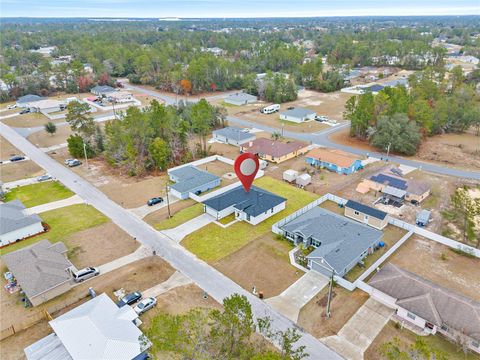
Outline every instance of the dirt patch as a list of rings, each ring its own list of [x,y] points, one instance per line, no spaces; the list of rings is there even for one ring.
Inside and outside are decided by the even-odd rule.
[[[358,289],[352,292],[344,289],[339,286],[333,287],[333,298],[331,302],[331,318],[325,318],[328,292],[328,286],[321,291],[301,309],[297,323],[301,327],[314,336],[318,338],[335,335],[368,299],[368,294]]]
[[[58,123],[65,121],[64,119],[51,120],[42,114],[40,113],[27,113],[29,114],[24,114],[16,116],[1,120],[5,124],[12,127],[24,128],[28,128],[33,127],[42,126],[49,122]],[[0,115],[1,117],[1,112]]]
[[[53,332],[53,331],[46,320],[33,326],[26,330],[21,331],[12,336],[5,339],[0,342],[0,358],[3,360],[24,360],[25,358],[24,348],[39,340]]]
[[[66,143],[69,136],[73,134],[71,130],[70,126],[58,126],[55,134],[51,135],[47,133],[43,129],[30,135],[27,138],[31,143],[38,147],[48,147],[61,144]]]
[[[152,226],[159,223],[164,220],[168,219],[168,211],[167,207],[164,207],[146,216],[143,220]],[[172,215],[174,215],[181,210],[187,208],[197,203],[191,199],[186,200],[179,201],[170,204],[170,211]]]
[[[392,256],[389,261],[394,264],[442,286],[476,300],[480,301],[480,267],[480,260],[477,258],[470,258],[456,253],[452,251],[446,246],[418,236],[413,236],[399,249]]]
[[[329,136],[329,139],[334,142],[340,144],[347,146],[353,147],[364,150],[378,153],[379,149],[378,149],[370,145],[368,141],[359,139],[354,137],[350,137],[350,129],[349,127],[343,128]]]
[[[0,178],[2,182],[9,182],[33,177],[38,176],[44,173],[43,169],[30,160],[12,163],[4,164],[0,165]]]
[[[17,155],[23,155],[23,153],[14,146],[7,140],[4,137],[0,136],[0,158],[1,160],[5,160],[12,156]]]
[[[284,241],[274,239],[274,233],[269,233],[253,241],[234,253],[213,264],[215,268],[219,270],[238,284],[248,291],[252,290],[253,286],[267,298],[278,295],[284,290],[301,277],[304,274],[289,263],[288,252],[292,248],[290,244]]]
[[[79,269],[88,266],[96,266],[104,264],[129,254],[135,251],[139,247],[139,243],[112,222],[110,222],[78,232],[64,240],[69,246],[69,260]]]

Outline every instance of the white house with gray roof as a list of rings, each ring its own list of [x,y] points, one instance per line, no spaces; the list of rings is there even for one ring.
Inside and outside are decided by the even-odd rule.
[[[73,267],[72,263],[66,258],[67,248],[61,241],[53,244],[47,240],[43,240],[34,244],[2,256],[2,260],[16,279],[18,284],[32,305],[36,306],[68,291],[71,287],[71,271]]]
[[[255,134],[251,133],[246,129],[242,129],[238,127],[231,126],[220,129],[216,130],[215,129],[212,133],[215,140],[223,143],[232,145],[237,146],[247,143],[256,139]]]
[[[0,246],[4,246],[23,239],[40,233],[44,231],[44,228],[42,224],[42,219],[36,214],[27,215],[25,206],[18,200],[14,200],[6,203],[0,204]]]
[[[176,183],[169,186],[171,195],[183,200],[189,198],[189,194],[192,193],[198,195],[221,185],[221,179],[217,176],[191,165],[187,165],[173,170],[169,170],[168,173],[170,179]]]
[[[315,207],[280,227],[284,233],[285,237],[293,242],[297,245],[302,243],[306,246],[312,246],[316,249],[307,256],[308,262],[308,267],[327,276],[331,276],[333,271],[336,275],[343,277],[359,262],[369,254],[373,252],[381,240],[383,233],[380,231],[354,221],[319,207]]]
[[[439,333],[456,341],[460,340],[472,350],[480,354],[480,302],[463,296],[449,289],[445,288],[393,264],[387,263],[368,283],[373,289],[370,295],[379,301],[396,310],[396,318],[402,322],[411,325],[427,334],[434,334]]]
[[[221,194],[204,201],[204,211],[217,219],[221,219],[231,214],[235,213],[235,219],[241,221],[246,221],[254,226],[268,218],[285,209],[286,203],[286,199],[255,186],[251,187],[249,192],[246,192],[243,186],[238,186]]]
[[[256,96],[241,92],[237,93],[236,93],[228,95],[224,100],[225,103],[238,106],[250,104],[257,102],[257,98]]]
[[[148,356],[147,351],[151,344],[149,340],[135,324],[138,316],[131,306],[118,307],[107,295],[103,293],[49,322],[54,332],[24,349],[27,360],[142,360],[146,360]]]
[[[44,98],[37,95],[32,94],[28,94],[18,98],[16,102],[16,106],[19,108],[25,108],[29,107],[29,104],[35,102],[42,100],[44,100]]]
[[[309,109],[298,107],[292,109],[284,111],[280,113],[280,119],[282,120],[289,121],[297,123],[301,123],[307,121],[314,120],[316,116],[317,115],[315,111]]]

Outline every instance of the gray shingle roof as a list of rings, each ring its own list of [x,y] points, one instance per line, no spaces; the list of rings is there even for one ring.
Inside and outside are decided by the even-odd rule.
[[[346,207],[351,208],[358,211],[378,219],[383,220],[387,215],[388,214],[382,211],[368,206],[357,202],[352,200],[348,200],[345,206]]]
[[[242,211],[249,215],[254,217],[286,201],[286,199],[253,185],[248,193],[244,190],[243,186],[239,186],[237,187],[217,196],[211,198],[203,202],[207,206],[217,211],[221,211],[233,205],[235,209]]]
[[[30,298],[34,297],[54,287],[69,281],[71,276],[67,270],[73,264],[63,255],[67,250],[63,243],[58,243],[53,245],[47,240],[43,240],[25,248],[6,254],[2,258],[9,270],[13,273],[26,295]]]
[[[92,92],[103,93],[107,93],[115,91],[115,88],[114,88],[110,86],[106,85],[100,86],[102,85],[97,85],[91,89]]]
[[[226,97],[225,100],[229,100],[239,102],[252,101],[256,101],[257,99],[257,97],[256,96],[245,93],[233,93],[235,94],[231,94]]]
[[[480,302],[475,301],[431,282],[417,275],[388,262],[368,283],[373,287],[394,298],[397,299],[396,304],[426,320],[440,327],[444,324],[477,340],[480,340]]]
[[[43,221],[39,216],[35,214],[29,215],[24,214],[25,206],[18,200],[14,200],[0,205],[0,235],[6,234],[11,232],[25,227]]]
[[[16,103],[26,103],[38,101],[44,99],[44,98],[37,95],[27,94],[29,95],[25,95],[17,99]]]
[[[170,174],[180,179],[178,181],[169,187],[181,193],[189,192],[195,189],[211,182],[219,179],[219,177],[208,172],[197,168],[193,166],[186,166],[169,172]]]
[[[255,135],[246,131],[243,129],[236,127],[230,126],[232,127],[227,127],[213,131],[213,134],[219,136],[223,136],[223,137],[237,141],[244,141],[250,139],[255,139]]]
[[[315,207],[284,225],[282,229],[291,233],[299,233],[303,235],[305,239],[314,238],[322,243],[319,247],[309,254],[308,258],[324,258],[331,267],[339,274],[362,253],[374,244],[380,241],[383,234],[382,232],[319,207]]]
[[[279,115],[292,116],[290,117],[302,118],[316,113],[315,111],[308,109],[299,107],[289,110],[284,111]]]

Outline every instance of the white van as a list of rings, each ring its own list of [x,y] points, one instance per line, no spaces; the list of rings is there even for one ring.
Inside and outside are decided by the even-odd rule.
[[[280,104],[275,104],[268,106],[260,110],[264,114],[271,114],[279,111],[280,109]]]

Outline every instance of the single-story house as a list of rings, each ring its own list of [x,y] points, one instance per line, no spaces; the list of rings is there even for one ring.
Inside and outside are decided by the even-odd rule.
[[[429,196],[431,189],[430,184],[412,179],[407,180],[389,173],[381,172],[370,177],[364,182],[366,186],[376,191],[385,192],[386,187],[398,189],[405,192],[404,196],[403,196],[406,201],[417,201],[419,203]]]
[[[417,214],[416,219],[416,224],[423,227],[427,225],[428,225],[429,221],[430,221],[431,211],[424,209]]]
[[[31,236],[44,232],[44,228],[42,224],[42,220],[37,214],[27,214],[25,210],[26,208],[20,200],[14,200],[6,203],[0,204],[0,211],[1,215],[0,220],[0,246],[4,246]]]
[[[16,251],[8,253],[2,256],[3,261],[9,270],[14,276],[25,295],[33,306],[36,306],[54,298],[70,290],[71,286],[71,271],[73,267],[72,263],[66,258],[67,248],[61,241],[53,244],[47,240],[43,240],[34,244]]]
[[[384,228],[388,223],[388,218],[387,213],[377,209],[357,202],[349,199],[345,205],[345,216],[366,224],[380,230]]]
[[[347,175],[351,174],[363,168],[361,159],[360,159],[352,154],[336,149],[316,148],[307,153],[306,158],[307,163],[313,166],[323,168],[327,168],[328,170]]]
[[[262,189],[255,186],[251,187],[249,192],[246,192],[242,185],[204,201],[204,211],[213,216],[218,220],[234,213],[237,220],[244,221],[256,226],[259,223],[285,209],[287,199],[284,198]]]
[[[247,129],[243,129],[233,126],[229,126],[231,127],[226,127],[221,129],[215,130],[212,133],[214,139],[223,143],[230,144],[235,146],[239,146],[245,143],[247,143],[256,139],[255,134],[248,132]]]
[[[241,146],[241,152],[249,152],[257,155],[261,159],[276,163],[280,163],[287,160],[306,153],[308,150],[309,145],[303,142],[295,141],[284,142],[277,140],[273,140],[265,138],[259,138]]]
[[[460,338],[473,351],[480,353],[480,302],[468,298],[388,262],[379,272],[378,271],[368,283],[373,289],[371,296],[386,305],[396,310],[396,318],[405,323],[411,324],[429,334],[439,333],[456,341]]]
[[[112,87],[107,85],[97,85],[90,90],[91,92],[92,93],[98,96],[106,96],[115,91],[116,91],[115,88]]]
[[[383,189],[382,193],[389,199],[397,203],[398,203],[402,204],[405,199],[407,193],[405,190],[399,189],[391,186],[387,186]]]
[[[289,121],[297,123],[300,123],[311,120],[314,120],[316,116],[317,115],[315,111],[308,109],[299,107],[297,108],[292,108],[294,109],[284,111],[279,114],[281,120]]]
[[[413,180],[408,180],[407,183],[407,193],[405,199],[408,201],[415,201],[419,203],[423,201],[425,198],[429,196],[431,191],[431,187],[429,183]]]
[[[27,104],[42,100],[44,99],[44,98],[37,95],[27,94],[29,95],[25,95],[18,98],[16,102],[16,106],[20,108],[27,108],[28,106]]]
[[[32,112],[37,112],[48,113],[61,111],[65,106],[61,101],[50,99],[43,99],[38,101],[27,103],[26,103],[24,107],[29,108],[31,113]]]
[[[365,257],[373,252],[380,242],[383,235],[382,231],[376,230],[319,207],[315,207],[280,227],[284,233],[285,237],[293,242],[297,245],[302,243],[306,246],[312,246],[317,248],[307,256],[309,269],[310,268],[327,276],[331,276],[333,271],[336,275],[343,277],[346,274],[358,263]]]
[[[104,293],[50,321],[49,323],[54,332],[24,349],[27,360],[52,360],[56,359],[69,360],[100,359],[131,360],[144,360],[148,358],[147,350],[152,344],[136,325],[138,316],[131,306],[119,307]]]
[[[228,95],[224,100],[225,103],[238,106],[250,104],[257,102],[257,97],[246,93],[240,92],[241,93],[236,93]]]
[[[408,186],[407,181],[401,178],[387,174],[383,173],[379,173],[371,176],[368,180],[368,184],[373,190],[383,192],[386,186],[390,186],[402,190],[406,190]]]
[[[214,188],[220,186],[221,181],[220,177],[217,176],[193,166],[190,165],[167,171],[170,178],[175,184],[170,185],[170,192],[176,197],[183,200],[189,198],[189,193],[202,193]]]
[[[112,91],[114,92],[110,92],[105,95],[108,99],[110,101],[120,103],[132,102],[134,100],[133,95],[133,94],[127,91]]]

